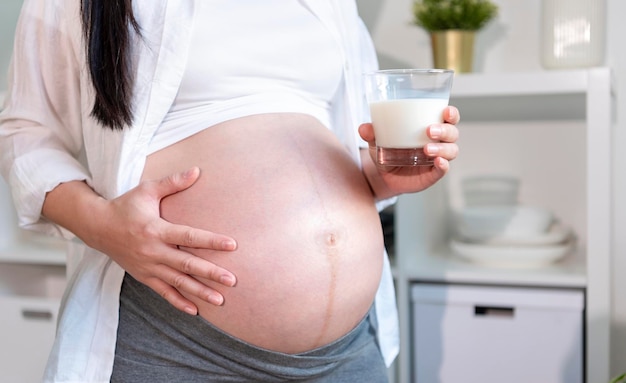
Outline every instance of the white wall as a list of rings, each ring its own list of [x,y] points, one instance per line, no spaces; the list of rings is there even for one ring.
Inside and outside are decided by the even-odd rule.
[[[623,17],[626,13],[626,2],[622,0],[606,0],[608,9],[607,22],[607,51],[606,64],[613,69],[616,100],[614,118],[613,163],[606,166],[612,166],[613,178],[613,282],[612,346],[611,375],[626,371],[626,293],[626,207],[626,171],[626,151],[622,149],[626,144],[626,122],[622,111],[626,111],[626,97],[618,97],[626,92],[626,41],[626,26],[623,22]],[[541,0],[494,0],[501,8],[497,18],[476,36],[476,56],[474,64],[476,72],[509,72],[542,70],[540,63],[540,16]],[[357,0],[361,12],[373,35],[374,42],[378,49],[381,66],[385,68],[398,67],[432,67],[429,39],[425,32],[411,24],[411,12],[412,0]]]
[[[539,18],[540,0],[495,0],[500,6],[499,16],[485,27],[476,37],[476,55],[474,64],[476,72],[528,71],[541,69],[538,56],[540,27]],[[410,65],[416,67],[432,67],[429,37],[424,31],[412,24],[412,0],[357,0],[363,17],[373,34],[374,42],[377,47],[382,68],[402,65]]]
[[[11,52],[13,44],[13,35],[17,19],[17,16],[21,7],[22,0],[1,0],[0,3],[0,92],[6,89],[7,74],[7,70],[10,59]]]

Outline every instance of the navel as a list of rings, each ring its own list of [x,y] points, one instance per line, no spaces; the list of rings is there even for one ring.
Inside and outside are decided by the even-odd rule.
[[[328,229],[318,233],[315,242],[321,252],[325,252],[328,256],[335,254],[342,245],[346,237],[345,233],[345,229],[338,229],[334,228],[332,229]]]

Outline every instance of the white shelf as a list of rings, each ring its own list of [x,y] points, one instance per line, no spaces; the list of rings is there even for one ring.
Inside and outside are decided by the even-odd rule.
[[[585,288],[587,282],[585,260],[584,255],[577,253],[568,255],[561,261],[538,268],[518,268],[492,267],[468,262],[455,255],[448,248],[443,248],[431,254],[416,254],[412,257],[405,257],[402,268],[396,270],[396,276],[402,273],[405,278],[410,281],[461,284],[486,284],[490,285],[546,287],[563,288]]]
[[[469,122],[467,129],[497,129],[515,126],[515,133],[524,132],[518,128],[528,125],[528,135],[538,135],[537,127],[544,129],[567,127],[584,129],[583,143],[564,141],[554,145],[555,152],[550,156],[558,156],[561,149],[570,156],[581,154],[585,157],[576,169],[551,169],[553,161],[533,162],[532,172],[525,172],[525,161],[503,162],[515,167],[520,174],[543,173],[538,179],[549,181],[547,187],[556,187],[556,192],[566,193],[569,183],[559,183],[559,172],[567,171],[573,184],[584,188],[571,202],[572,208],[581,209],[582,222],[577,221],[583,243],[576,254],[548,267],[520,270],[486,267],[462,261],[445,249],[449,233],[447,218],[451,208],[446,180],[421,193],[401,196],[395,208],[395,263],[394,274],[398,291],[398,304],[401,321],[401,351],[399,361],[399,382],[410,383],[411,350],[405,339],[411,333],[410,284],[423,282],[567,288],[585,289],[585,372],[587,382],[609,381],[611,288],[611,143],[613,93],[610,68],[592,68],[576,70],[543,71],[528,73],[463,74],[455,77],[450,104],[459,107],[461,114],[460,130],[463,135],[463,122]],[[510,140],[507,145],[516,145]]]
[[[525,73],[467,74],[455,76],[450,103],[458,107],[461,111],[461,122],[476,121],[484,122],[493,121],[583,120],[587,118],[587,102],[593,79],[600,77],[610,78],[610,69],[602,67],[584,70],[548,71]]]
[[[457,75],[454,80],[452,93],[453,97],[462,98],[471,97],[512,96],[516,97],[530,95],[536,96],[541,95],[576,94],[587,93],[590,71],[608,71],[607,67],[587,70],[569,70],[515,73],[504,73],[482,74],[477,73]]]

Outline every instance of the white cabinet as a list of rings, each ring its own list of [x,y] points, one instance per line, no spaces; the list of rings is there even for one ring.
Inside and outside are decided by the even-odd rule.
[[[33,383],[40,382],[48,355],[54,339],[57,315],[60,300],[52,298],[16,297],[0,297],[0,338],[2,342],[0,349],[0,381],[7,382]]]
[[[24,246],[30,250],[20,258],[19,246],[10,251],[6,248],[0,251],[0,382],[33,383],[40,382],[55,335],[58,311],[66,280],[64,266],[59,264],[26,263],[43,258],[47,255],[55,254],[52,259],[59,257],[54,250],[45,248],[37,255],[37,245]],[[23,263],[15,263],[19,258]]]
[[[452,382],[511,383],[544,382],[581,383],[583,378],[583,318],[584,296],[583,290],[540,289],[453,285],[414,284],[411,289],[413,308],[413,382]]]
[[[584,349],[583,369],[586,382],[609,382],[611,250],[611,151],[612,107],[611,72],[607,67],[590,69],[517,73],[471,74],[456,76],[450,104],[458,106],[461,112],[460,157],[452,163],[450,174],[437,185],[421,193],[401,196],[395,206],[395,275],[400,316],[401,350],[397,365],[398,381],[402,383],[414,382],[411,374],[414,355],[411,339],[412,330],[411,287],[414,283],[436,283],[448,285],[478,285],[500,287],[575,289],[585,292],[585,304],[583,321]],[[559,219],[572,227],[577,235],[577,248],[563,260],[546,267],[525,269],[486,267],[462,261],[450,249],[451,228],[449,222],[451,211],[458,206],[459,184],[462,177],[479,173],[503,173],[517,175],[522,181],[521,202],[550,208]]]

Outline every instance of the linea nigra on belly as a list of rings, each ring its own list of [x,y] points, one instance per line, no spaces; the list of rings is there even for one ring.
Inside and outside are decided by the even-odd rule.
[[[339,231],[328,230],[322,233],[319,238],[319,243],[321,246],[328,264],[330,281],[328,286],[326,311],[323,325],[320,332],[317,343],[319,345],[326,335],[331,323],[332,318],[332,314],[334,310],[337,285],[337,276],[339,259],[343,237]]]

